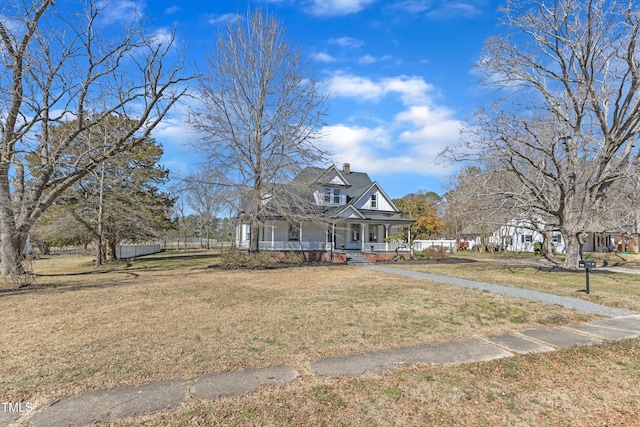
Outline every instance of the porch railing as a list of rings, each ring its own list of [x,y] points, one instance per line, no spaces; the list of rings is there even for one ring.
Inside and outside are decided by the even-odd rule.
[[[325,242],[291,242],[273,241],[275,242],[267,241],[259,241],[259,249],[262,250],[287,251],[325,251],[330,250],[330,245]]]
[[[399,248],[397,252],[410,252],[410,245],[400,245],[397,243],[393,242],[379,243],[375,243],[365,242],[364,247],[365,252],[395,252],[396,248]]]
[[[322,242],[305,242],[259,241],[259,249],[267,251],[271,250],[276,251],[330,251],[332,243]],[[363,248],[365,252],[394,252],[399,247],[398,252],[410,252],[411,249],[409,245],[402,246],[392,242],[388,243],[373,243],[365,242]],[[242,249],[249,249],[249,241],[244,241],[239,243],[238,247]],[[363,247],[360,245],[356,248],[344,248],[344,249],[359,250]],[[339,246],[333,250],[339,252],[343,249]]]

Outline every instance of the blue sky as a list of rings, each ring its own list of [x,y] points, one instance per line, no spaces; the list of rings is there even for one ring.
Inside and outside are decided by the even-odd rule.
[[[499,31],[497,8],[501,2],[494,0],[255,0],[251,1],[219,0],[204,2],[178,2],[174,0],[136,1],[111,0],[113,7],[120,5],[123,11],[134,6],[153,19],[152,25],[158,30],[175,26],[186,47],[190,63],[199,63],[211,47],[218,32],[239,13],[245,13],[248,5],[264,7],[284,24],[288,40],[300,46],[304,54],[310,57],[316,76],[323,80],[329,96],[327,126],[323,131],[323,144],[333,151],[335,164],[350,163],[352,170],[366,172],[393,198],[421,190],[442,193],[456,167],[443,162],[437,155],[445,147],[458,142],[460,129],[470,120],[473,110],[483,103],[473,69],[485,38]],[[165,148],[164,164],[177,174],[186,174],[194,165],[195,157],[184,144],[186,132],[183,116],[176,111],[155,135]]]

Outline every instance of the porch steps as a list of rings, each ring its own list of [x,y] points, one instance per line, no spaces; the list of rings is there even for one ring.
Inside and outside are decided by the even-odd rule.
[[[364,254],[359,251],[348,251],[347,253],[346,251],[347,260],[347,264],[356,265],[369,265],[373,264],[364,256]]]

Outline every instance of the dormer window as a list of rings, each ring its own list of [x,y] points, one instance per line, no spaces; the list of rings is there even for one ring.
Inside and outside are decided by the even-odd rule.
[[[336,188],[335,188],[333,190],[333,204],[340,204],[340,198],[341,194],[340,189]]]
[[[334,188],[324,187],[322,195],[323,204],[328,205],[341,205],[341,190],[338,188]]]
[[[331,199],[332,189],[330,188],[324,188],[323,191],[323,200],[324,204],[329,204],[331,203]]]
[[[372,194],[371,196],[371,200],[370,205],[371,209],[377,209],[377,194]]]

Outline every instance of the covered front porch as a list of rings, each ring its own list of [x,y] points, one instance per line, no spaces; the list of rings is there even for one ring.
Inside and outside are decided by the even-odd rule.
[[[399,251],[406,252],[410,252],[411,244],[411,223],[399,224],[392,222],[388,222],[384,223],[378,222],[346,221],[348,222],[335,222],[330,225],[330,236],[334,237],[327,242],[333,245],[333,250],[357,250],[364,253],[369,252],[394,252]],[[399,231],[399,227],[404,225],[408,227],[408,241],[388,241],[389,236]]]
[[[314,251],[335,252],[358,251],[364,253],[409,253],[411,249],[411,222],[406,220],[369,221],[357,220],[338,221],[321,224],[310,222],[299,222],[294,224],[281,220],[273,220],[260,227],[259,249],[266,251]],[[250,229],[248,225],[242,224],[238,229],[236,238],[238,248],[248,249],[250,240]],[[404,226],[408,227],[408,241],[387,241],[388,237]]]

